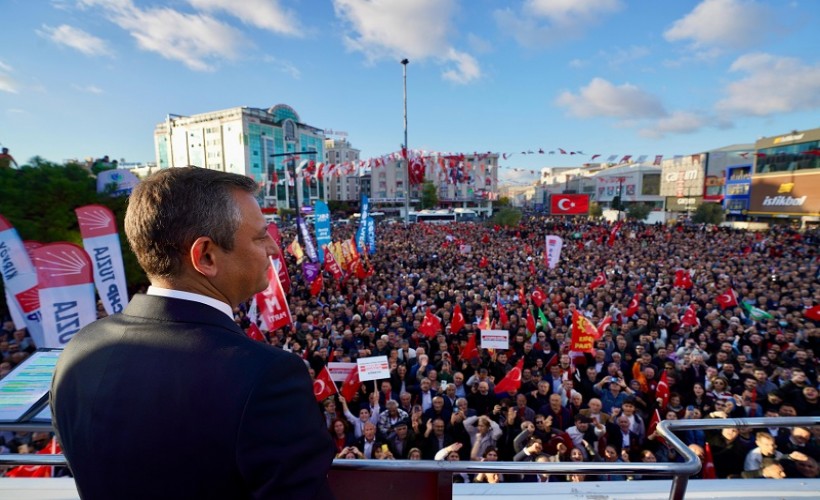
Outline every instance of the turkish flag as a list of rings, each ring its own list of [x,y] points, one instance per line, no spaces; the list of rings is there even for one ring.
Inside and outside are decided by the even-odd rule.
[[[320,273],[313,282],[310,287],[310,296],[314,297],[320,294],[324,286],[322,274]]]
[[[452,315],[452,318],[450,326],[450,334],[456,334],[464,327],[465,323],[464,317],[459,304],[457,304],[454,308]]]
[[[479,267],[482,268],[488,267],[489,263],[486,257],[482,257],[479,263]]]
[[[686,310],[681,320],[681,325],[686,326],[690,326],[694,327],[696,326],[700,326],[700,321],[697,315],[695,310],[694,305],[690,305]]]
[[[683,269],[678,269],[675,274],[675,278],[673,284],[674,287],[689,289],[693,287],[693,283],[689,272]]]
[[[594,290],[599,287],[604,285],[608,282],[607,281],[605,273],[601,272],[595,278],[590,284],[589,286],[590,290]]]
[[[536,269],[534,264],[533,261],[530,261],[528,265],[531,276],[536,274]]]
[[[737,306],[738,304],[735,293],[731,287],[727,291],[720,295],[716,298],[716,302],[720,305],[721,309],[724,310],[729,307]]]
[[[442,327],[441,320],[428,309],[425,314],[424,319],[422,323],[419,327],[419,331],[429,338],[433,338],[441,331]]]
[[[40,478],[53,477],[53,466],[39,465],[28,465],[26,466],[18,466],[11,469],[6,472],[5,477],[15,477],[19,478],[24,477],[36,477]],[[51,442],[36,454],[51,454],[53,455],[62,453],[62,449],[56,439],[56,437],[52,437]]]
[[[259,328],[255,323],[251,323],[246,332],[247,336],[251,339],[267,343],[266,339],[264,335]]]
[[[580,352],[595,352],[594,342],[598,337],[598,330],[589,319],[582,315],[577,309],[573,311],[571,338],[570,350]]]
[[[477,346],[476,339],[477,335],[472,333],[469,337],[464,349],[461,354],[461,359],[466,360],[470,360],[479,357],[479,352]]]
[[[354,367],[349,374],[346,379],[341,390],[341,394],[348,402],[353,400],[357,393],[361,384],[359,378],[358,368]]]
[[[804,311],[803,316],[814,321],[820,322],[820,305],[816,305],[810,308],[809,308]]]
[[[615,245],[614,244],[617,238],[617,234],[620,229],[622,226],[622,222],[619,221],[619,222],[615,224],[610,232],[609,237],[607,241],[607,245],[611,247]]]
[[[597,338],[601,338],[606,332],[609,327],[613,321],[612,317],[608,314],[606,314],[602,321],[597,325],[597,330],[598,334]]]
[[[663,372],[657,385],[655,393],[656,399],[660,399],[659,405],[661,410],[665,412],[669,401],[670,391],[668,383],[667,371],[663,369]]]
[[[315,380],[313,382],[313,391],[317,402],[321,402],[338,392],[335,384],[332,380],[327,366],[325,366],[316,376]]]
[[[574,215],[587,214],[589,211],[589,194],[555,194],[550,196],[550,215]]]
[[[531,296],[533,301],[537,307],[541,307],[541,306],[546,299],[546,295],[540,288],[536,286],[535,290],[532,292]]]
[[[484,244],[486,244],[490,242],[490,240],[489,235],[485,234],[481,239],[481,242]]]
[[[639,305],[641,298],[641,294],[636,293],[632,298],[627,308],[626,313],[626,317],[630,317],[637,313]]]
[[[710,444],[707,442],[704,447],[704,458],[702,466],[702,479],[717,479],[715,466]]]
[[[506,310],[501,302],[497,302],[498,309],[499,315],[499,320],[502,326],[504,326],[508,324],[509,323],[509,319]]]
[[[527,330],[531,333],[535,333],[536,329],[536,326],[534,317],[532,313],[532,310],[528,308],[527,312],[526,325]]]
[[[656,431],[657,425],[661,422],[660,414],[657,408],[656,408],[653,413],[647,428],[647,437]],[[665,444],[665,439],[658,436],[656,439],[660,444]]]
[[[521,385],[521,375],[523,368],[524,359],[522,356],[517,363],[495,387],[494,392],[497,394],[505,393],[511,390],[515,390],[518,391]]]
[[[522,306],[526,306],[527,300],[526,302],[526,297],[524,288],[523,284],[519,289],[519,302],[520,302]]]

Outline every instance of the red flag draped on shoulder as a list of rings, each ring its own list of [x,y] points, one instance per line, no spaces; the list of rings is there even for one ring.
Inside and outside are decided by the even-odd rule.
[[[580,352],[595,352],[595,341],[598,337],[598,330],[592,322],[581,314],[580,314],[576,308],[573,312],[570,350]]]
[[[450,327],[450,334],[456,334],[464,327],[465,323],[464,317],[459,304],[454,307]]]
[[[732,288],[729,288],[727,291],[720,295],[716,298],[716,302],[718,303],[722,311],[729,307],[733,307],[738,305],[736,295]]]
[[[427,337],[432,338],[436,336],[440,332],[442,327],[441,320],[428,309],[425,314],[424,319],[422,323],[419,327],[419,331]]]
[[[590,284],[589,286],[590,290],[594,290],[599,287],[604,285],[607,283],[607,279],[605,273],[601,271]]]
[[[338,392],[335,384],[332,380],[327,366],[325,366],[316,376],[315,380],[313,382],[313,391],[317,402],[321,402]]]
[[[345,399],[347,401],[352,401],[356,395],[358,391],[361,384],[359,377],[358,369],[354,367],[349,374],[345,380],[344,384],[341,390],[341,394]]]
[[[521,375],[523,368],[524,358],[522,357],[517,363],[495,387],[495,393],[498,394],[505,393],[513,389],[517,391],[520,389],[521,383]]]

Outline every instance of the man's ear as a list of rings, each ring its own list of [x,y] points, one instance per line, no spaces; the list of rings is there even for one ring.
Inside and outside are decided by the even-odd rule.
[[[193,268],[199,273],[206,277],[212,278],[217,274],[217,261],[216,257],[217,245],[210,237],[202,236],[195,240],[190,249],[190,257]]]

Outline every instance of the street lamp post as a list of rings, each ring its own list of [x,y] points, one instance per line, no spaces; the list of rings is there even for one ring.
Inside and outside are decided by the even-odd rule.
[[[405,163],[404,167],[405,201],[405,225],[409,225],[409,199],[410,195],[409,176],[409,169],[407,125],[407,66],[410,62],[406,57],[400,61],[403,67],[403,108],[404,112],[403,116],[404,126],[404,139]]]

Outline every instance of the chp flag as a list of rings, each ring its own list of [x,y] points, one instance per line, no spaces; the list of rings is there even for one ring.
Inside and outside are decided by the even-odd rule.
[[[274,262],[271,257],[271,264],[267,271],[267,277],[269,284],[265,290],[256,294],[256,302],[258,306],[260,315],[268,331],[273,331],[292,324],[292,319],[284,290],[278,274],[274,268]]]
[[[17,318],[14,327],[18,329],[27,328],[37,347],[45,347],[45,338],[43,332],[41,311],[39,299],[37,273],[30,257],[30,253],[26,248],[17,231],[6,218],[0,215],[0,269],[2,273],[9,308],[12,313],[12,318]],[[17,324],[21,317],[24,324]]]
[[[75,209],[83,241],[83,246],[92,262],[94,279],[98,294],[105,310],[108,315],[122,312],[128,302],[125,273],[119,237],[113,212],[106,207],[99,205],[88,205]]]
[[[43,347],[64,347],[79,330],[97,319],[93,272],[91,260],[83,248],[68,242],[59,242],[41,246],[32,251],[32,259],[36,268],[39,285],[39,296],[43,330],[45,339]]]
[[[559,261],[563,245],[563,239],[556,235],[547,235],[545,238],[545,255],[544,253],[545,263],[549,269],[555,269]]]
[[[588,214],[589,210],[589,194],[554,194],[550,196],[550,215],[581,215]]]

